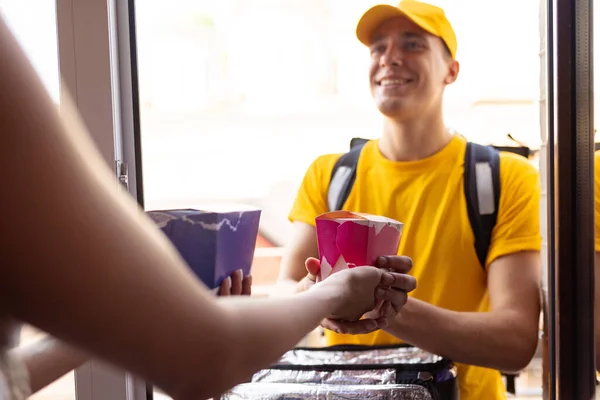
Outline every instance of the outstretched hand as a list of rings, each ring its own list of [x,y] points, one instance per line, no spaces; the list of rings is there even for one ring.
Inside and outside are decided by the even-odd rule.
[[[412,267],[412,261],[409,257],[401,256],[378,257],[376,267],[389,273],[380,274],[374,291],[373,302],[369,308],[362,310],[355,310],[356,305],[350,300],[360,296],[356,293],[348,293],[349,299],[342,305],[342,309],[321,322],[321,326],[339,333],[348,333],[352,334],[369,333],[387,327],[390,321],[396,316],[407,301],[407,294],[416,288],[416,282],[415,278],[407,274]],[[308,258],[305,263],[307,274],[297,285],[297,291],[307,291],[315,285],[317,276],[320,270],[320,263],[318,259]],[[373,271],[364,269],[374,267],[357,267],[350,273],[357,276],[344,277],[339,275],[337,279],[352,279],[344,286],[348,287],[355,283],[370,287],[367,278]],[[341,271],[328,277],[326,281],[333,279],[337,275],[345,271]],[[360,282],[355,282],[352,278],[357,278]]]
[[[387,256],[378,258],[376,265],[379,268],[390,271],[392,273],[383,275],[393,277],[393,281],[384,283],[383,286],[378,287],[375,294],[377,301],[375,308],[364,314],[362,319],[358,320],[348,320],[346,321],[334,318],[329,318],[322,321],[321,325],[325,328],[339,333],[348,334],[366,334],[381,329],[386,328],[390,323],[398,314],[407,301],[408,293],[412,291],[416,288],[416,279],[407,274],[412,267],[412,261],[409,257],[401,256]]]

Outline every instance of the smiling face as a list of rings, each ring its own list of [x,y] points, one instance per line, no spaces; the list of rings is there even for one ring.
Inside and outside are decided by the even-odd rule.
[[[418,115],[431,115],[431,112],[441,112],[442,99],[445,86],[452,83],[456,80],[459,68],[457,62],[453,60],[441,39],[430,34],[405,17],[397,17],[384,22],[374,31],[369,46],[371,55],[370,84],[372,94],[379,111],[389,117],[399,119],[409,118]]]

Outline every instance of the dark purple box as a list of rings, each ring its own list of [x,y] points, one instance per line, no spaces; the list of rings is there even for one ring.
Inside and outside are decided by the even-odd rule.
[[[241,268],[245,276],[249,275],[253,259],[259,226],[261,210],[244,206],[229,208],[152,210],[146,213],[171,241],[192,270],[205,285],[212,289],[217,288],[223,280],[237,270]]]

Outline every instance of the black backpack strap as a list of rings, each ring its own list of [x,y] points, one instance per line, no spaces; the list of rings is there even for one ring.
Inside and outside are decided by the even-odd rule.
[[[467,141],[464,164],[464,190],[466,199],[468,215],[475,239],[475,248],[480,264],[484,269],[492,236],[492,232],[497,222],[498,208],[500,193],[500,162],[499,153],[496,149]]]
[[[359,142],[354,144],[350,151],[342,155],[335,164],[333,168],[327,195],[327,202],[329,211],[341,210],[349,195],[353,186],[356,176],[356,170],[361,151],[366,142]]]

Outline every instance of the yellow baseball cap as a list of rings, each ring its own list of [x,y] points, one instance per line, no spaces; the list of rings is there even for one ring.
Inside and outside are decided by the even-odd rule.
[[[418,1],[414,0],[403,0],[397,6],[393,6],[384,4],[374,6],[364,13],[357,25],[356,34],[359,41],[368,46],[374,31],[385,21],[391,18],[402,16],[407,18],[426,31],[440,38],[444,41],[450,52],[453,59],[456,57],[457,41],[455,33],[450,23],[446,17],[444,10],[436,6]]]

